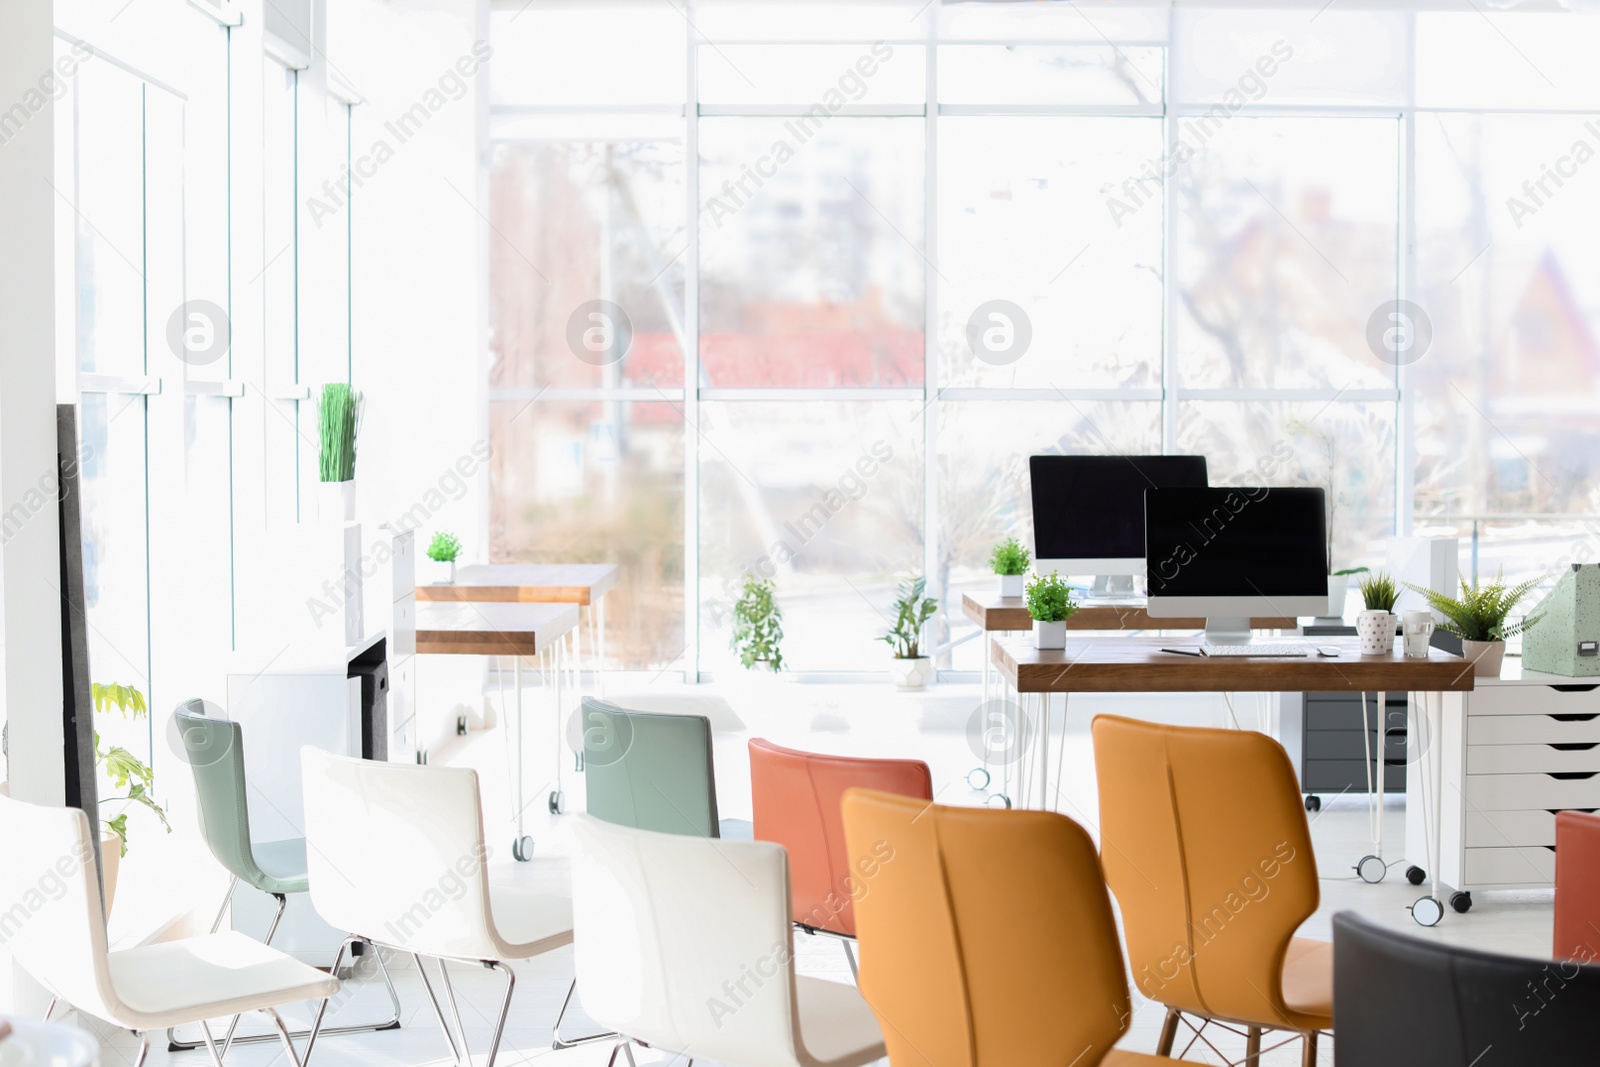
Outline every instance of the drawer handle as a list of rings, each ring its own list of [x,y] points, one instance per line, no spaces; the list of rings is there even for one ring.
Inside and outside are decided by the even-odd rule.
[[[1564,811],[1571,811],[1592,814],[1598,809],[1546,809],[1551,815],[1557,815]]]
[[[1598,772],[1545,772],[1550,777],[1560,780],[1586,780],[1595,777]]]
[[[1552,743],[1547,746],[1562,751],[1587,751],[1600,747],[1600,743]]]
[[[1590,684],[1552,684],[1548,687],[1559,692],[1570,693],[1583,693],[1592,692],[1600,688],[1600,683],[1592,683]]]
[[[1590,714],[1551,714],[1547,717],[1563,722],[1585,722],[1592,721],[1600,717],[1600,713],[1594,713]]]

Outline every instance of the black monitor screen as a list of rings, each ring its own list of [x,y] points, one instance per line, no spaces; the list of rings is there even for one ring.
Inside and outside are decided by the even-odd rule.
[[[1321,488],[1220,487],[1207,489],[1156,489],[1147,493],[1147,574],[1150,595],[1195,597],[1327,595],[1326,496]]]
[[[1036,557],[1046,560],[1077,559],[1139,559],[1145,556],[1144,493],[1150,488],[1207,486],[1207,464],[1203,456],[1078,456],[1038,455],[1029,457]]]

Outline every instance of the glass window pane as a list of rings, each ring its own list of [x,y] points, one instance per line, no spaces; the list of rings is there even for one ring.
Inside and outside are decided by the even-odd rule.
[[[600,558],[620,564],[620,582],[606,598],[607,654],[612,667],[631,670],[680,668],[685,654],[683,595],[684,424],[679,406],[667,403],[580,403],[501,401],[490,404],[493,457],[490,485],[491,559],[496,562],[592,562]]]
[[[1155,47],[963,45],[942,47],[939,52],[938,93],[941,104],[1097,104],[1110,105],[1159,104],[1163,98],[1162,86],[1165,51]]]
[[[682,146],[677,143],[586,143],[498,145],[491,174],[491,302],[494,387],[682,386],[683,293],[686,269]]]
[[[730,647],[732,610],[746,572],[775,578],[783,619],[786,670],[884,670],[890,653],[878,639],[886,628],[896,582],[922,569],[922,405],[918,402],[766,401],[762,402],[707,402],[700,405],[701,458],[701,670],[742,671]]]
[[[1407,13],[1398,12],[1323,10],[1206,10],[1187,7],[1175,13],[1173,94],[1178,103],[1223,104],[1234,110],[1247,103],[1352,105],[1403,104],[1407,99]]]
[[[194,601],[185,614],[192,633],[204,635],[213,648],[231,649],[233,629],[232,585],[233,549],[232,508],[232,438],[231,399],[194,395],[184,397],[184,478],[183,527],[186,547],[185,579],[207,593]]]
[[[947,594],[941,612],[942,637],[972,628],[959,607],[962,593],[992,595],[996,587],[988,557],[994,545],[1012,535],[1031,548],[1033,539],[1028,457],[1037,454],[1151,454],[1160,453],[1161,415],[1159,402],[990,402],[948,401],[939,404],[939,567]],[[984,644],[981,639],[963,643],[941,667],[981,670]]]
[[[1417,21],[1416,95],[1419,106],[1505,108],[1600,108],[1600,68],[1594,63],[1594,42],[1600,38],[1600,16],[1592,12],[1496,12],[1481,10],[1469,12],[1418,12]]]
[[[1394,362],[1381,359],[1367,343],[1368,321],[1397,296],[1397,120],[1385,118],[1236,118],[1212,129],[1209,139],[1180,169],[1178,368],[1182,385],[1209,387],[1393,387]]]
[[[623,5],[606,4],[587,11],[581,6],[554,8],[524,5],[515,10],[494,10],[490,17],[494,50],[490,65],[492,103],[518,105],[637,105],[682,104],[686,94],[685,43],[689,31],[684,15],[673,6],[653,4]]]
[[[1143,207],[1113,221],[1107,197],[1122,196],[1121,184],[1161,151],[1161,121],[1153,118],[968,117],[939,120],[940,386],[1054,387],[1069,388],[1159,385],[1162,335],[1161,269],[1163,213],[1157,189]],[[1015,318],[1015,310],[997,307],[1000,300],[1014,306],[1026,318],[1011,325],[990,315]],[[987,332],[997,323],[1006,332],[992,337]]]
[[[919,38],[925,34],[925,20],[929,12],[897,3],[823,2],[812,0],[754,3],[736,0],[735,2],[698,5],[694,15],[696,27],[702,37],[709,41],[849,39],[871,41],[880,39]]]
[[[143,85],[138,79],[109,64],[86,62],[79,67],[76,136],[76,177],[64,176],[58,187],[75,202],[77,279],[76,303],[78,370],[89,373],[135,375],[144,374],[144,228]],[[76,188],[63,184],[75,179]]]
[[[1418,118],[1418,183],[1429,192],[1418,207],[1419,304],[1432,325],[1432,345],[1411,367],[1417,398],[1417,507],[1419,515],[1503,513],[1592,513],[1600,511],[1600,448],[1600,310],[1590,295],[1600,289],[1600,256],[1592,237],[1600,228],[1600,168],[1590,161],[1594,142],[1580,116],[1422,114]],[[1553,564],[1558,557],[1541,548],[1529,551]]]
[[[970,3],[932,6],[931,11],[938,19],[940,39],[997,39],[1079,41],[1091,44],[1145,42],[1164,42],[1168,35],[1168,8],[1164,5],[1117,4]]]
[[[925,48],[916,45],[892,44],[881,40],[871,43],[813,45],[707,44],[699,48],[699,94],[704,105],[792,105],[826,118],[848,105],[921,105],[925,95]]]
[[[1382,563],[1382,540],[1395,534],[1395,404],[1389,403],[1337,402],[1216,402],[1181,402],[1178,411],[1178,452],[1206,455],[1209,479],[1212,485],[1304,485],[1321,487],[1328,491],[1333,569]]]
[[[923,136],[921,119],[840,118],[827,120],[721,118],[702,122],[701,308],[703,384],[711,386],[902,386],[922,383],[924,336]]]

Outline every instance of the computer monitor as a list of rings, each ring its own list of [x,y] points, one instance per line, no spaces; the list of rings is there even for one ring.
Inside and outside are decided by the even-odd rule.
[[[1094,576],[1096,595],[1134,595],[1133,577],[1145,573],[1144,492],[1152,488],[1185,487],[1204,488],[1208,483],[1204,456],[1085,455],[1036,455],[1029,458],[1036,566],[1040,575],[1055,570],[1064,575]]]
[[[1206,616],[1208,642],[1215,644],[1240,644],[1249,641],[1251,616],[1317,616],[1327,610],[1326,496],[1321,488],[1252,487],[1219,487],[1203,489],[1152,489],[1146,493],[1146,549],[1148,556],[1148,613],[1153,618]]]

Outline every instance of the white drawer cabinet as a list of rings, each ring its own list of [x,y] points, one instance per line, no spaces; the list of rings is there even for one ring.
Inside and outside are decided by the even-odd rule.
[[[1473,692],[1445,694],[1438,737],[1416,736],[1422,750],[1409,752],[1406,857],[1418,866],[1427,852],[1422,814],[1425,794],[1417,763],[1436,760],[1440,775],[1439,879],[1447,886],[1467,893],[1474,889],[1548,887],[1554,882],[1554,815],[1563,809],[1600,810],[1600,686],[1586,680],[1522,672],[1520,659],[1508,658],[1500,679],[1479,679]]]

